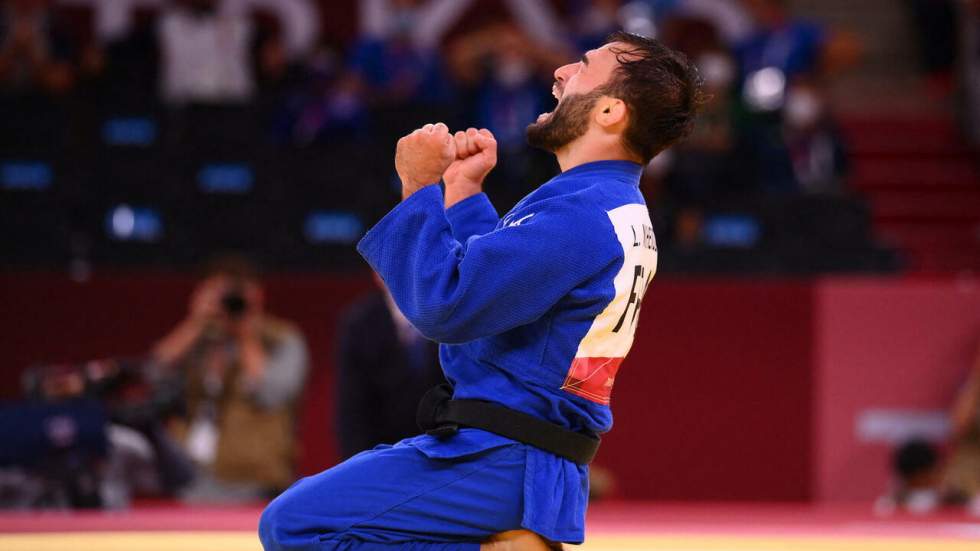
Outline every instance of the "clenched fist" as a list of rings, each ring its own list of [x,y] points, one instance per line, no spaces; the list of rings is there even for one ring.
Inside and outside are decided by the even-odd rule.
[[[494,167],[497,161],[497,143],[492,133],[486,129],[470,128],[466,131],[456,132],[453,137],[456,148],[456,159],[447,169],[443,177],[446,185],[446,193],[445,200],[447,208],[464,199],[481,192],[483,182],[487,175]]]
[[[439,182],[444,172],[456,158],[456,143],[445,124],[428,124],[401,138],[397,143],[395,159],[396,170],[402,183],[403,200],[423,187]]]

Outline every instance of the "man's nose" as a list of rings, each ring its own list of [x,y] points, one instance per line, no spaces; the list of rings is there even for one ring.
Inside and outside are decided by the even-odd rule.
[[[567,64],[560,67],[555,70],[554,75],[555,80],[564,83],[575,65],[574,63],[570,64]]]

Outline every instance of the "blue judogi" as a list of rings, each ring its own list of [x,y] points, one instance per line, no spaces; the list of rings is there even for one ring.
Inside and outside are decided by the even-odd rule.
[[[400,309],[422,334],[441,343],[441,363],[458,399],[484,399],[576,430],[607,431],[613,426],[609,402],[616,371],[631,344],[642,297],[656,269],[656,243],[639,183],[642,166],[626,161],[597,161],[561,173],[526,197],[501,220],[483,193],[444,209],[440,186],[426,186],[401,203],[364,236],[357,248],[385,281]],[[259,527],[265,549],[478,549],[479,542],[496,533],[524,527],[554,541],[582,543],[588,491],[588,468],[539,449],[478,429],[465,429],[445,440],[424,435],[362,453],[323,473],[300,480],[267,507]]]

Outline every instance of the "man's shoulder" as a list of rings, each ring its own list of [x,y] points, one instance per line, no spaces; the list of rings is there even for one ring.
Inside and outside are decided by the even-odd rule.
[[[600,215],[602,211],[595,203],[594,198],[590,197],[585,190],[579,190],[571,193],[553,195],[534,201],[519,204],[501,219],[500,228],[505,229],[533,223],[537,225],[546,224],[552,227],[558,227],[565,231],[585,231],[601,220]]]
[[[501,230],[529,224],[547,225],[544,233],[549,237],[539,246],[552,250],[561,249],[566,254],[581,254],[592,262],[602,263],[622,256],[620,230],[616,227],[622,217],[616,215],[627,207],[632,211],[646,211],[646,204],[634,187],[635,195],[627,189],[612,191],[597,185],[575,191],[571,193],[557,196],[513,210],[504,217],[501,223]]]

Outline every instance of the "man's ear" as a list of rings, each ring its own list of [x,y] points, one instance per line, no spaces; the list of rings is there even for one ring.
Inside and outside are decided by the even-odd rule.
[[[595,117],[597,123],[601,126],[605,128],[613,127],[626,122],[627,116],[627,111],[625,103],[621,99],[608,97],[602,97],[598,102],[597,106],[598,108]]]

